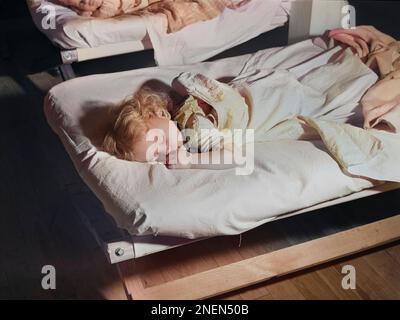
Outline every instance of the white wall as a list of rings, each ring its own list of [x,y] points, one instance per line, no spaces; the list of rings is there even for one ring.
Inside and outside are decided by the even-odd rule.
[[[328,29],[343,27],[342,22],[346,20],[345,17],[346,13],[342,12],[344,6],[348,5],[348,1],[338,0],[295,0],[292,5],[289,23],[289,43],[297,42],[323,33]]]

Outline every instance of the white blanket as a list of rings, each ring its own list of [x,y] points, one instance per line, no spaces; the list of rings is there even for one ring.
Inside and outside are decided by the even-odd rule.
[[[395,164],[400,162],[400,135],[372,129],[365,130],[349,124],[356,113],[361,111],[359,103],[362,97],[378,78],[374,72],[363,64],[359,58],[352,53],[350,49],[343,51],[340,47],[336,47],[315,58],[287,70],[265,69],[256,70],[252,67],[232,83],[247,83],[253,100],[253,112],[250,127],[256,129],[256,141],[264,141],[288,139],[300,139],[306,134],[311,135],[312,139],[318,138],[325,143],[326,148],[346,172],[376,180],[400,182],[400,166]]]
[[[70,81],[52,88],[46,100],[45,110],[48,121],[63,143],[71,157],[78,172],[102,202],[119,226],[134,234],[157,234],[191,238],[240,233],[256,227],[280,215],[353,193],[373,186],[374,182],[367,178],[346,174],[329,153],[322,141],[301,141],[291,140],[299,134],[296,125],[283,132],[288,135],[288,140],[272,140],[255,144],[255,172],[248,176],[237,176],[234,170],[185,170],[171,171],[160,165],[143,164],[123,161],[97,150],[103,134],[102,127],[108,120],[108,107],[120,101],[150,79],[159,79],[167,88],[176,76],[183,71],[200,72],[215,79],[238,76],[242,72],[260,69],[271,69],[276,70],[291,69],[298,75],[324,69],[330,54],[321,54],[328,51],[309,40],[284,48],[274,48],[250,55],[183,67],[153,68],[114,74],[91,76]],[[336,86],[340,96],[325,95],[325,105],[339,103],[341,98],[346,98],[343,102],[355,108],[361,92],[375,79],[373,73],[360,63],[360,74],[350,76],[350,85],[344,80]],[[319,118],[313,125],[322,128],[328,142],[333,129],[345,124],[329,122],[329,118]],[[386,150],[384,174],[393,179],[396,174],[389,174],[398,168],[393,166],[390,150]],[[360,162],[348,168],[363,174],[372,172],[370,166],[365,170]],[[302,75],[308,85],[324,86],[323,82]],[[397,140],[393,136],[381,144],[389,146]],[[358,123],[362,120],[355,116],[346,120]],[[316,92],[324,97],[321,86]],[[344,153],[342,163],[349,162]],[[357,151],[349,155],[359,155],[358,150],[351,148]],[[327,143],[332,152],[333,144]],[[358,158],[350,156],[350,162]],[[370,148],[374,153],[378,148]],[[379,178],[383,172],[377,172]],[[345,142],[342,147],[349,146]],[[292,93],[285,91],[288,96]],[[334,49],[328,52],[335,53]]]
[[[263,33],[271,30],[285,23],[288,15],[287,11],[290,6],[290,1],[286,0],[252,0],[241,8],[234,10],[226,8],[221,16],[211,20],[190,25],[175,33],[167,34],[167,21],[165,15],[153,15],[145,17],[146,27],[155,52],[155,59],[158,65],[179,65],[190,64],[206,60],[228,49],[245,42]]]
[[[79,16],[78,14],[69,8],[57,4],[49,0],[27,0],[28,5],[34,22],[39,30],[45,34],[54,44],[63,49],[90,48],[119,43],[136,41],[141,42],[145,37],[147,32],[144,20],[140,16],[129,15],[112,19],[97,19]]]

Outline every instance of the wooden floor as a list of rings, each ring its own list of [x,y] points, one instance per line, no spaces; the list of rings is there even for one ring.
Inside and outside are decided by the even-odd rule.
[[[66,190],[70,185],[82,184],[62,146],[46,124],[42,110],[42,98],[47,89],[59,81],[58,77],[44,73],[27,77],[11,62],[0,62],[0,107],[3,121],[0,130],[0,178],[2,182],[0,188],[0,299],[128,299],[127,293],[116,267],[108,264],[103,254],[81,222]],[[319,268],[221,297],[225,299],[400,299],[400,243]],[[280,248],[288,244],[279,239],[301,241],[335,232],[335,228],[351,227],[379,219],[378,213],[388,216],[398,214],[400,209],[400,193],[396,191],[367,200],[363,200],[326,210],[315,216],[310,215],[282,222],[279,228],[268,227],[268,233],[262,233],[263,228],[243,238],[242,248],[238,248],[238,237],[230,238],[216,242],[214,248],[208,248],[199,244],[191,249],[185,268],[190,268],[191,272],[202,270],[211,266],[256,255],[264,252],[266,247]],[[146,261],[140,260],[136,263],[137,269],[142,271],[146,285],[155,284],[185,271],[175,262],[184,256],[178,249],[175,256],[163,253],[153,258],[170,270],[169,274],[156,267],[145,269]],[[348,264],[355,266],[357,271],[357,291],[346,291],[341,288],[341,267]],[[47,292],[41,288],[41,270],[44,265],[55,265],[57,272],[57,290]],[[224,240],[232,249],[217,255],[218,247],[224,246]],[[301,227],[305,231],[294,240],[289,235]],[[126,275],[131,271],[133,264],[122,266]],[[325,226],[321,229],[315,228],[315,223]],[[287,234],[283,239],[279,234]],[[210,256],[210,250],[216,254]]]
[[[395,244],[388,247],[363,254],[332,264],[322,266],[294,275],[287,277],[221,297],[222,299],[249,300],[247,299],[268,300],[279,300],[283,299],[298,300],[350,300],[400,299],[400,244]],[[357,285],[356,290],[344,290],[341,285],[343,277],[342,268],[347,265],[353,265],[356,269],[356,273]]]

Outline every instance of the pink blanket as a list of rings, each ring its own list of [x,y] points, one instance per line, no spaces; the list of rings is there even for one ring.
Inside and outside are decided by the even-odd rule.
[[[396,133],[400,132],[400,42],[370,26],[361,26],[354,29],[337,29],[330,31],[329,36],[347,46],[351,47],[364,62],[379,75],[381,80],[371,87],[361,100],[365,122],[364,124],[365,128],[377,128],[382,129]]]
[[[167,32],[169,33],[176,32],[187,26],[197,22],[206,21],[217,17],[227,8],[234,9],[252,0],[162,0],[154,3],[146,8],[143,12],[158,13],[162,13],[167,17],[168,23]]]
[[[63,5],[68,6],[82,16],[90,16],[100,18],[109,18],[125,14],[134,14],[138,15],[163,13],[166,17],[168,22],[167,31],[169,33],[176,32],[187,26],[197,22],[206,21],[218,17],[226,8],[235,9],[253,0],[80,0],[55,0]]]

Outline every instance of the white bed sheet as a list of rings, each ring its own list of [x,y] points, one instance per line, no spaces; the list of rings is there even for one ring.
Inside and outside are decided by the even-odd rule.
[[[81,48],[94,48],[106,45],[132,41],[137,41],[142,42],[145,38],[147,33],[145,19],[138,16],[128,15],[110,19],[94,19],[80,16],[70,9],[53,3],[49,0],[27,0],[30,11],[36,26],[55,44],[61,48],[67,50]],[[287,22],[292,0],[282,0],[282,4],[276,12],[271,21],[266,21],[268,24],[266,30],[270,30],[282,26]],[[54,9],[56,25],[55,29],[42,27],[42,21],[50,22],[45,17],[49,14],[48,7],[50,4]]]
[[[192,238],[239,234],[272,220],[277,216],[350,194],[373,186],[371,180],[351,177],[343,173],[339,166],[324,149],[323,144],[304,141],[273,141],[256,145],[255,172],[249,176],[236,176],[234,170],[213,171],[203,170],[168,171],[165,167],[122,161],[96,149],[103,135],[101,128],[108,120],[108,106],[120,101],[149,79],[157,79],[168,85],[182,71],[201,72],[213,78],[231,77],[238,75],[248,60],[252,62],[252,66],[257,68],[257,62],[268,68],[289,68],[319,54],[323,51],[309,40],[282,49],[278,48],[269,49],[255,55],[249,55],[189,66],[153,68],[106,75],[98,75],[77,79],[58,85],[51,90],[45,102],[45,111],[48,121],[63,143],[80,175],[102,202],[106,210],[115,220],[118,226],[138,235],[151,234]]]
[[[70,9],[56,4],[48,0],[28,0],[28,5],[35,24],[54,44],[63,49],[70,50],[80,48],[94,48],[106,45],[134,41],[142,42],[145,38],[146,34],[146,27],[142,17],[132,15],[119,17],[111,19],[97,19],[82,17]],[[54,9],[55,17],[55,29],[42,27],[42,20],[47,24],[51,23],[45,18],[51,13],[49,6]]]
[[[188,26],[178,32],[169,34],[166,33],[167,20],[165,16],[161,15],[150,15],[145,17],[147,31],[155,53],[155,60],[159,66],[168,65],[183,65],[195,63],[206,60],[228,49],[241,44],[262,34],[277,28],[279,25],[275,24],[274,17],[284,17],[287,19],[287,8],[292,2],[277,0],[252,0],[236,10],[227,9],[218,17],[208,21],[196,23]]]

